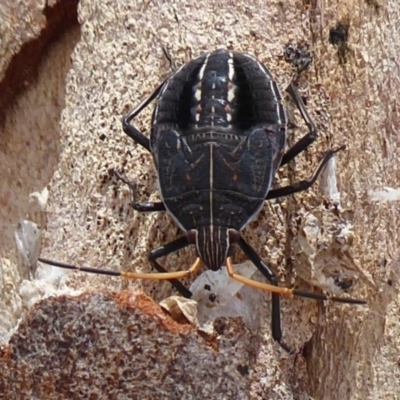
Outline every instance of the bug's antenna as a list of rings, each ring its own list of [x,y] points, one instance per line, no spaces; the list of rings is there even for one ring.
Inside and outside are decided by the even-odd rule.
[[[148,273],[141,273],[118,271],[81,266],[76,266],[69,264],[54,261],[38,257],[38,261],[56,267],[90,273],[104,275],[113,276],[131,280],[162,280],[181,279],[188,275],[195,273],[201,267],[201,262],[198,257],[189,269],[184,271]],[[292,297],[296,296],[323,301],[329,300],[337,302],[352,304],[367,304],[365,300],[337,297],[329,297],[323,294],[314,293],[287,288],[256,281],[252,279],[247,278],[235,273],[230,256],[226,261],[228,273],[232,278],[246,285],[259,289],[267,291],[287,297]]]
[[[333,297],[329,297],[323,294],[314,293],[287,288],[269,284],[262,282],[256,281],[252,279],[244,277],[236,273],[233,267],[232,260],[229,256],[226,261],[228,274],[232,277],[231,278],[249,286],[267,291],[278,294],[282,296],[289,297],[293,297],[295,296],[313,299],[323,301],[329,300],[343,303],[354,304],[364,304],[368,303],[365,300],[349,298]]]
[[[38,261],[53,266],[61,268],[97,274],[104,275],[119,277],[130,280],[166,280],[179,279],[183,278],[188,275],[196,272],[201,266],[201,262],[199,258],[197,258],[190,268],[184,271],[165,272],[147,273],[139,273],[123,271],[116,271],[82,266],[76,266],[69,264],[54,261],[42,258],[38,258]]]

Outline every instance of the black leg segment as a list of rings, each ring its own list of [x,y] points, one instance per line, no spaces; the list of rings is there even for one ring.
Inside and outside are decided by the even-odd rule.
[[[130,180],[124,175],[117,171],[113,171],[116,178],[120,180],[124,183],[130,188],[132,199],[131,205],[133,209],[139,212],[153,212],[164,211],[166,210],[165,206],[163,202],[136,202],[136,190],[137,186],[136,182]]]
[[[136,211],[141,212],[153,212],[166,211],[166,209],[164,203],[160,202],[137,202],[132,204],[132,206]]]
[[[321,173],[328,162],[333,156],[337,152],[344,149],[346,146],[342,146],[336,149],[329,150],[325,153],[319,164],[311,178],[307,180],[300,181],[288,186],[283,187],[270,190],[266,196],[266,200],[287,196],[299,192],[304,191],[311,187],[316,181]]]
[[[315,141],[317,137],[317,133],[316,128],[311,118],[299,93],[297,86],[297,81],[301,73],[308,65],[300,71],[301,72],[296,73],[288,87],[287,91],[291,97],[294,103],[300,112],[300,113],[308,128],[309,132],[290,148],[284,155],[281,162],[280,167],[286,164],[292,160],[300,153],[306,149]]]
[[[149,261],[154,268],[159,272],[163,273],[167,272],[156,260],[161,257],[166,256],[172,253],[182,249],[189,245],[187,238],[184,236],[167,244],[156,249],[151,251],[148,257]],[[174,287],[183,297],[187,298],[191,298],[192,294],[180,281],[174,279],[169,281]]]
[[[282,340],[281,317],[280,312],[280,295],[273,293],[271,295],[271,303],[272,307],[271,314],[271,325],[272,335],[273,339],[279,343],[281,347],[287,351],[292,354],[293,350]],[[261,258],[251,246],[241,237],[238,242],[238,244],[241,249],[248,258],[257,268],[272,285],[279,286],[275,275],[271,269],[265,264]]]
[[[143,101],[134,109],[126,114],[123,118],[123,129],[126,134],[130,137],[137,143],[149,151],[150,151],[150,140],[136,128],[132,124],[131,126],[131,121],[146,107],[157,97],[166,82],[170,78],[166,78],[150,95],[150,96]]]
[[[164,55],[168,61],[170,65],[171,71],[174,73],[178,69],[174,59],[173,58],[168,50],[165,46],[162,46],[162,50]]]
[[[134,109],[126,114],[123,118],[123,129],[126,134],[130,137],[137,143],[146,149],[150,152],[150,142],[148,138],[144,135],[136,128],[131,124],[134,118],[156,98],[159,94],[162,89],[169,78],[169,76],[143,101]],[[162,45],[162,50],[164,54],[170,65],[173,74],[177,69],[176,63],[166,47]]]

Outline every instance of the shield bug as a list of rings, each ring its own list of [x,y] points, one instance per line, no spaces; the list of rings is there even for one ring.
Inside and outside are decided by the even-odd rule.
[[[184,297],[191,297],[191,292],[178,280],[198,270],[202,263],[212,270],[218,270],[225,262],[230,277],[251,286],[272,292],[272,337],[288,350],[282,339],[280,316],[280,295],[308,297],[319,300],[328,300],[327,296],[278,286],[277,277],[242,235],[243,229],[257,216],[265,201],[303,191],[312,186],[327,163],[340,148],[326,151],[310,179],[301,181],[288,186],[271,189],[273,179],[278,169],[284,166],[317,139],[316,129],[305,107],[296,85],[300,70],[296,73],[287,90],[297,107],[308,128],[308,133],[285,152],[287,129],[287,118],[280,91],[269,70],[252,55],[220,49],[203,55],[183,65],[162,82],[152,94],[123,118],[123,130],[132,139],[151,153],[157,172],[162,202],[134,202],[133,207],[140,212],[167,211],[184,233],[181,237],[150,252],[149,260],[157,273],[120,272],[75,266],[39,259],[54,266],[134,279],[150,279],[169,280]],[[197,258],[188,270],[168,272],[159,264],[158,259],[191,245],[195,247]],[[259,282],[239,275],[234,270],[231,253],[233,246],[238,246],[270,283]],[[156,98],[156,103],[152,117],[150,139],[132,125],[133,119]],[[330,297],[331,300],[347,303],[364,304],[364,300]]]

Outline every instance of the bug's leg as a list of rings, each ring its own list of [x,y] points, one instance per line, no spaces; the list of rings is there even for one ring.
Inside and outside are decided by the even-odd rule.
[[[169,78],[168,77],[143,101],[134,109],[126,114],[123,118],[123,129],[126,134],[130,137],[137,143],[149,151],[150,151],[150,142],[148,138],[144,135],[136,128],[132,124],[131,126],[131,121],[146,107],[156,98],[162,89]],[[172,72],[175,72],[177,69],[175,62],[166,47],[162,46],[162,50],[170,65]]]
[[[280,167],[286,164],[296,157],[298,154],[306,149],[315,141],[317,137],[317,133],[315,125],[310,116],[301,97],[297,87],[297,81],[301,73],[308,67],[309,63],[306,63],[295,75],[286,90],[292,98],[308,128],[309,132],[304,136],[287,151],[284,155],[281,162]]]
[[[185,236],[158,248],[151,251],[148,258],[152,266],[160,273],[165,273],[167,272],[156,260],[161,257],[165,256],[174,252],[180,250],[189,245],[187,238]],[[187,298],[191,298],[192,294],[182,283],[175,279],[168,280],[172,285],[183,297]]]
[[[122,121],[123,127],[124,132],[130,137],[137,143],[149,151],[150,151],[150,140],[131,124],[131,121],[146,107],[156,98],[164,86],[168,78],[167,78],[151,93],[149,97],[142,101],[136,108],[129,112],[124,116]]]
[[[160,202],[136,202],[138,203],[133,203],[132,206],[136,211],[141,212],[154,212],[165,211],[166,209],[164,203]]]
[[[163,46],[162,45],[162,50],[164,55],[168,61],[170,65],[171,70],[172,72],[176,72],[177,68],[175,61],[168,50],[167,47]]]
[[[293,194],[302,191],[306,190],[312,186],[316,181],[321,173],[328,162],[338,151],[342,150],[346,147],[341,145],[341,147],[327,151],[324,155],[314,173],[311,177],[307,180],[300,181],[290,185],[270,190],[266,196],[266,200],[277,198]]]
[[[290,347],[285,344],[282,340],[282,335],[280,317],[280,307],[279,296],[293,297],[295,296],[308,298],[321,301],[331,300],[332,301],[351,304],[366,304],[366,301],[358,299],[337,297],[328,297],[323,294],[308,292],[290,288],[283,287],[279,287],[276,277],[272,270],[263,262],[261,258],[251,246],[250,246],[241,236],[237,242],[244,253],[256,267],[272,284],[269,284],[244,277],[236,273],[234,270],[231,257],[228,257],[226,262],[228,274],[234,279],[249,286],[271,292],[272,296],[272,311],[271,322],[272,336],[282,347],[291,352]]]
[[[271,297],[271,305],[272,309],[271,314],[271,327],[272,335],[273,339],[279,343],[281,347],[291,354],[293,354],[293,350],[288,345],[283,342],[282,337],[281,321],[280,302],[280,295],[272,292]],[[264,276],[273,285],[278,287],[278,283],[275,275],[271,269],[266,265],[252,247],[241,237],[238,244],[247,257],[250,259],[257,268]],[[227,267],[229,268],[227,263]]]
[[[164,211],[166,210],[165,206],[163,202],[136,202],[136,190],[137,186],[136,182],[130,180],[124,175],[117,171],[113,171],[114,176],[121,181],[126,184],[130,188],[132,200],[131,204],[132,208],[139,212],[153,212]]]
[[[329,297],[323,294],[308,292],[285,287],[279,287],[275,276],[273,273],[262,260],[252,247],[241,237],[237,243],[238,243],[242,250],[259,270],[272,284],[269,284],[261,282],[248,278],[242,276],[236,273],[233,268],[231,258],[228,256],[227,265],[228,274],[234,279],[249,286],[271,292],[273,294],[277,294],[291,298],[295,296],[307,298],[322,301],[330,300],[332,301],[350,304],[367,304],[365,300],[350,298],[329,296]]]
[[[132,280],[144,279],[149,280],[169,280],[174,287],[185,297],[190,298],[192,294],[186,287],[177,280],[195,272],[200,268],[201,264],[199,257],[196,260],[188,270],[182,271],[168,272],[154,260],[160,257],[165,256],[186,247],[188,244],[186,237],[182,237],[159,248],[151,252],[148,257],[151,264],[158,272],[156,273],[140,273],[124,271],[117,271],[80,266],[71,265],[42,258],[37,258],[40,262],[57,267],[91,273],[119,277]]]
[[[154,92],[133,110],[126,114],[123,118],[123,131],[136,142],[145,148],[150,151],[150,140],[131,124],[132,120],[146,107],[156,98],[162,89],[168,78],[167,78],[158,86]],[[130,187],[133,199],[132,206],[136,211],[142,212],[165,211],[165,205],[161,202],[137,202],[135,198],[136,187],[136,183],[128,180],[125,176],[115,171],[114,173],[116,177],[122,181]],[[164,45],[162,48],[164,54],[168,61],[173,72],[177,69],[176,65],[172,57]]]

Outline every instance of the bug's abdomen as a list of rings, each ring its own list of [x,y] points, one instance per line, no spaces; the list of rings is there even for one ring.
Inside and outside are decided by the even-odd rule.
[[[257,126],[262,126],[276,132],[277,135],[286,135],[286,129],[287,119],[280,92],[270,72],[263,64],[253,57],[249,55],[240,53],[234,53],[233,61],[235,74],[234,81],[237,87],[235,94],[233,120],[240,128],[245,130]]]
[[[232,111],[233,111],[237,87],[233,80],[234,76],[233,61],[228,52],[216,53],[211,53],[206,56],[192,87],[191,112],[191,122],[190,127],[195,129],[219,127],[226,128],[230,127],[232,123]]]
[[[263,125],[274,131],[278,134],[285,135],[286,117],[279,90],[270,73],[264,65],[250,55],[222,50],[208,53],[185,65],[169,79],[160,95],[158,103],[153,116],[153,123],[155,127],[162,126],[177,127],[183,136],[196,135],[197,132],[205,133],[205,141],[209,134],[211,142],[220,133],[226,132],[244,134],[246,130],[252,127]]]

